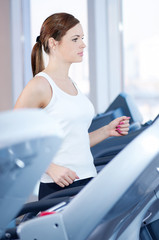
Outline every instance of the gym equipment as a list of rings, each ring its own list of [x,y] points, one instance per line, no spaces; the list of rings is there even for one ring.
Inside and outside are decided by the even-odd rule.
[[[107,113],[116,109],[121,109],[123,113],[126,116],[131,116],[130,123],[137,122],[142,123],[143,119],[143,118],[133,98],[129,94],[122,92],[117,97],[110,105],[106,110],[105,113]]]
[[[88,131],[91,132],[107,124],[113,120],[118,117],[124,116],[128,116],[131,117],[130,120],[130,125],[131,123],[130,130],[131,131],[139,129],[143,121],[143,118],[141,114],[138,109],[137,104],[136,106],[135,102],[131,96],[123,92],[116,97],[116,98],[104,112],[96,115],[92,121],[91,125]]]
[[[113,240],[123,240],[127,239],[131,240],[135,240],[139,239],[140,229],[145,222],[150,222],[156,217],[159,212],[159,137],[158,133],[159,125],[159,118],[155,122],[139,135],[118,154],[94,179],[83,188],[80,192],[61,212],[43,217],[30,220],[19,225],[18,230],[18,234],[21,240],[36,239],[41,240],[45,239],[50,240],[52,239],[57,240],[85,240],[83,239],[92,240],[99,239],[100,240],[108,239]],[[151,210],[157,207],[153,212]],[[150,210],[152,214],[152,216],[149,212]]]
[[[131,96],[123,92],[122,91],[117,97],[104,112],[96,115],[92,121],[91,125],[88,131],[90,132],[102,127],[118,117],[124,116],[130,116],[130,123],[129,132],[128,136],[123,136],[122,138],[118,138],[114,137],[106,139],[93,147],[91,149],[92,154],[95,160],[95,165],[99,163],[99,159],[103,158],[103,163],[106,156],[106,159],[108,155],[116,155],[120,151],[131,141],[147,127],[151,125],[152,121],[151,120],[143,124],[142,122],[143,120],[142,115],[141,115],[135,102]],[[107,162],[107,158],[105,162],[106,164]]]
[[[141,125],[139,129],[129,132],[129,134],[125,136],[119,137],[113,137],[106,139],[93,147],[91,149],[92,154],[94,158],[94,163],[96,167],[97,165],[97,170],[102,169],[100,168],[109,162],[109,161],[113,159],[113,157],[121,151],[125,147],[135,138],[140,134],[147,128],[153,124],[159,116],[158,114],[157,116],[153,121],[149,121],[144,124]],[[103,165],[101,166],[99,168],[99,165]]]
[[[0,115],[0,184],[1,182],[0,191],[0,239],[10,222],[16,215],[32,192],[36,184],[36,183],[48,166],[61,144],[63,134],[59,126],[50,119],[47,114],[37,109],[24,110],[20,110],[1,112]]]
[[[100,158],[111,155],[115,155],[120,152],[123,148],[127,146],[128,142],[129,143],[146,129],[146,128],[151,125],[146,125],[135,131],[130,132],[129,134],[124,136],[118,137],[113,137],[106,139],[98,144],[91,148],[92,156],[93,154],[94,159]]]

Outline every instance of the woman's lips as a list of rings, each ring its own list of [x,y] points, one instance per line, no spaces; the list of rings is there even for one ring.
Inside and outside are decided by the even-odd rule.
[[[83,52],[79,52],[81,53],[78,53],[78,55],[83,56]]]

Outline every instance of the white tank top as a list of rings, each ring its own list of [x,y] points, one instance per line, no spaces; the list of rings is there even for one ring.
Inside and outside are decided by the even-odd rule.
[[[91,177],[95,177],[97,174],[96,169],[93,162],[93,158],[90,149],[90,143],[89,138],[88,129],[94,116],[94,108],[92,104],[86,96],[82,94],[76,84],[73,82],[77,90],[77,95],[73,96],[67,93],[60,89],[50,77],[44,72],[41,72],[36,75],[45,77],[47,79],[51,86],[53,94],[51,99],[49,103],[43,110],[49,114],[53,121],[58,122],[61,126],[63,130],[64,134],[64,140],[62,145],[60,149],[54,158],[52,162],[59,165],[69,168],[77,173],[80,179],[83,179]],[[47,183],[49,182],[54,182],[48,174],[44,173],[41,178],[41,182]]]

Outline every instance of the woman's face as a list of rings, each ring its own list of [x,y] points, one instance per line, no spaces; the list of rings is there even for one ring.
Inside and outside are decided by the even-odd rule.
[[[71,28],[67,32],[62,38],[60,42],[57,42],[56,51],[57,56],[61,58],[64,62],[69,63],[77,62],[81,62],[83,58],[83,53],[84,49],[86,46],[83,41],[83,36],[84,36],[82,27],[80,23]]]

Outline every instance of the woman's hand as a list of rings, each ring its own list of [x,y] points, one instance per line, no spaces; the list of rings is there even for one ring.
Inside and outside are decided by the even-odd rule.
[[[53,180],[55,183],[61,187],[64,187],[69,185],[72,184],[75,179],[79,179],[79,178],[76,173],[68,168],[58,165],[57,165],[53,163],[52,162],[46,172]]]
[[[116,118],[116,119],[111,122],[107,125],[107,130],[109,131],[109,135],[110,137],[113,136],[118,136],[127,135],[129,130],[129,121],[130,117],[123,116],[123,117]]]
[[[110,137],[114,136],[118,136],[127,135],[129,130],[129,121],[130,117],[123,116],[118,118],[117,118],[111,122],[107,125],[104,126],[94,131],[89,133],[90,143],[90,147],[92,147],[104,140]]]

